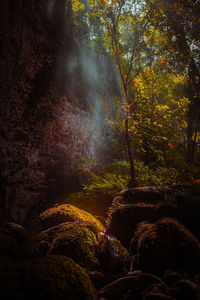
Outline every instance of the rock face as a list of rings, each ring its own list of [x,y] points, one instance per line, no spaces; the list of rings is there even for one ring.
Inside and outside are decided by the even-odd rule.
[[[150,187],[131,189],[125,190],[119,193],[119,194],[113,201],[111,206],[107,223],[107,233],[115,235],[124,245],[128,247],[130,241],[137,227],[140,222],[155,222],[162,217],[169,217],[178,219],[189,229],[199,237],[200,231],[200,221],[199,217],[200,207],[200,185],[187,185],[184,185],[158,188],[160,187]]]
[[[94,160],[97,155],[101,135],[93,115],[85,111],[87,105],[82,94],[80,78],[76,78],[72,81],[71,69],[67,67],[72,60],[72,52],[75,57],[77,49],[74,41],[70,23],[71,15],[70,5],[66,8],[66,0],[46,0],[14,1],[9,0],[1,2],[1,16],[0,20],[1,36],[0,67],[0,119],[1,123],[0,136],[0,196],[1,222],[10,221],[21,223],[37,209],[41,211],[47,202],[58,201],[68,193],[79,190],[80,180],[76,166],[79,156],[87,156]],[[73,70],[73,75],[80,73],[78,69]]]

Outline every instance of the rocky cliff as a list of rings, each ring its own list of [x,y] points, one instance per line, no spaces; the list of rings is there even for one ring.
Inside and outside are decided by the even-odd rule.
[[[97,124],[91,113],[86,112],[87,105],[83,98],[78,69],[74,71],[77,75],[76,85],[72,88],[72,77],[68,67],[72,54],[75,58],[77,49],[74,40],[70,21],[71,15],[70,5],[64,0],[32,0],[28,1],[22,0],[15,2],[10,0],[1,2],[0,23],[1,33],[0,56],[0,93],[1,97],[0,106],[1,125],[0,130],[0,166],[1,171],[0,180],[1,192],[0,197],[1,219],[15,221],[21,223],[29,216],[36,207],[39,209],[56,197],[58,201],[68,192],[78,188],[79,184],[77,173],[77,159],[81,156],[87,156],[93,159],[98,156],[98,149],[101,133],[98,129]]]

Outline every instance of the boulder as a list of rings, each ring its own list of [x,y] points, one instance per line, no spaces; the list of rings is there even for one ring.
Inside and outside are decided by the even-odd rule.
[[[162,293],[148,292],[150,293],[145,294],[145,295],[142,300],[177,300],[177,298],[174,298],[169,296]]]
[[[155,222],[162,217],[168,217],[175,218],[182,222],[191,231],[198,236],[200,233],[200,221],[199,217],[200,209],[200,185],[184,184],[186,185],[179,185],[164,187],[149,187],[128,189],[121,191],[113,201],[109,211],[109,215],[107,221],[107,225],[106,234],[112,234],[118,238],[126,248],[128,246],[135,230],[136,230],[138,223],[145,221],[149,223]]]
[[[27,237],[28,239],[29,234],[25,228],[22,225],[11,222],[6,222],[8,223],[4,223],[0,229],[0,232],[5,234],[15,239],[18,245],[22,243]]]
[[[175,282],[170,291],[170,294],[175,297],[182,300],[189,300],[187,299],[194,300],[199,300],[200,298],[200,287],[196,284],[193,282],[189,280],[179,280]]]
[[[144,296],[149,293],[158,293],[165,294],[168,289],[169,289],[167,285],[163,282],[161,283],[155,283],[151,285],[143,292],[143,296]]]
[[[163,280],[170,288],[176,281],[181,280],[189,279],[189,274],[185,273],[186,272],[182,272],[178,271],[180,272],[175,271],[167,270],[162,277]]]
[[[132,239],[131,239],[129,248],[131,253],[133,256],[137,253],[138,247],[138,242],[140,238],[143,234],[145,232],[151,228],[152,228],[153,224],[154,223],[142,222],[140,223],[139,223]]]
[[[120,278],[98,290],[98,294],[99,298],[114,299],[142,299],[143,293],[147,288],[153,284],[158,284],[165,285],[161,279],[151,274],[143,273],[133,276],[127,276]]]
[[[200,260],[200,244],[198,240],[183,224],[176,220],[169,218],[164,218],[159,220],[153,225],[148,228],[137,237],[137,257],[134,262],[135,264],[135,268],[139,268],[145,272],[156,274],[163,274],[167,270],[179,271],[186,272],[190,274],[196,274],[199,272]]]
[[[94,285],[96,289],[99,289],[115,281],[120,278],[122,278],[125,274],[124,269],[121,273],[117,273],[113,272],[111,273],[105,272],[105,273],[97,271],[93,271],[88,273],[90,278]]]
[[[74,222],[69,222],[57,225],[53,227],[34,235],[28,239],[22,244],[17,253],[17,257],[19,260],[30,259],[36,258],[44,256],[48,254],[55,254],[64,255],[73,258],[76,262],[85,267],[91,270],[95,265],[97,261],[96,254],[96,249],[100,236],[100,231],[98,226],[95,222],[81,221],[76,221]]]
[[[115,236],[111,236],[104,234],[102,234],[98,244],[98,255],[100,262],[101,268],[107,273],[112,273],[123,272],[129,266],[130,262],[130,256],[128,252],[125,247],[122,246],[121,242],[114,237]]]
[[[4,275],[0,270],[0,295],[1,299],[13,299],[28,300],[26,299],[35,300],[35,299],[42,300],[46,299],[53,300],[60,300],[69,299],[74,300],[79,299],[92,300],[97,299],[95,290],[86,272],[70,258],[55,255],[32,260],[14,265]]]
[[[65,226],[65,230],[57,235],[53,241],[47,254],[53,254],[64,255],[73,258],[76,263],[88,270],[92,270],[96,268],[98,263],[97,256],[97,246],[100,236],[99,231],[94,227],[92,223],[86,222],[76,222],[78,223],[69,224]]]
[[[77,221],[87,221],[95,223],[98,227],[100,231],[104,231],[104,228],[100,221],[98,220],[93,216],[89,213],[72,205],[68,204],[62,204],[64,205],[55,206],[46,210],[39,215],[39,217],[41,221],[43,229],[47,229],[60,224],[63,223]]]
[[[23,243],[17,250],[15,255],[17,260],[28,260],[38,258],[46,255],[51,245],[52,240],[48,234],[44,232],[41,232],[32,236]]]
[[[0,229],[0,255],[2,255],[12,258],[10,259],[14,258],[16,252],[18,248],[29,235],[27,231],[23,228],[23,226],[13,223],[9,222],[11,223],[4,223]]]

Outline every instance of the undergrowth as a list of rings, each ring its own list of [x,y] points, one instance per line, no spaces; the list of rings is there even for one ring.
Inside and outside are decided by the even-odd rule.
[[[130,181],[130,168],[128,162],[124,161],[116,161],[100,168],[95,172],[90,172],[91,178],[90,182],[84,186],[84,191],[107,191],[107,193],[116,193],[123,189],[127,188]],[[174,184],[181,183],[183,179],[183,175],[181,171],[173,168],[168,169],[167,167],[159,167],[155,169],[152,169],[143,163],[144,162],[135,161],[135,167],[137,186],[152,186],[169,185]]]
[[[127,161],[115,161],[114,163],[110,163],[104,166],[98,167],[92,172],[89,167],[87,161],[87,165],[85,165],[85,170],[83,167],[81,171],[87,173],[87,177],[90,178],[88,183],[83,186],[83,190],[80,192],[71,194],[67,199],[67,203],[70,203],[95,215],[101,215],[105,216],[108,208],[111,203],[113,198],[122,190],[127,188],[130,181],[130,169],[129,165]],[[135,168],[137,184],[138,187],[149,186],[161,186],[177,184],[183,183],[185,180],[189,182],[188,177],[185,177],[185,171],[180,169],[170,168],[160,166],[156,168],[151,168],[143,163],[144,162],[135,161]]]

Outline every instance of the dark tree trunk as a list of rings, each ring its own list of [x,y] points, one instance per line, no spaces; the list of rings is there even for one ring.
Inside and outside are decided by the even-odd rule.
[[[188,82],[187,95],[190,101],[187,117],[188,126],[187,135],[187,161],[189,164],[194,162],[196,149],[197,135],[200,129],[200,91],[200,76],[199,71],[193,59],[191,59],[191,62],[189,66],[188,78]]]
[[[127,148],[128,155],[130,167],[131,173],[130,172],[131,177],[131,181],[129,183],[129,188],[134,187],[138,184],[136,184],[135,171],[135,167],[133,158],[132,153],[131,140],[130,142],[129,130],[128,113],[129,112],[126,112],[125,121],[125,137]]]

